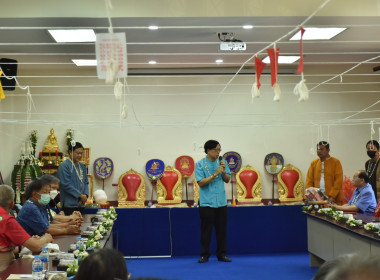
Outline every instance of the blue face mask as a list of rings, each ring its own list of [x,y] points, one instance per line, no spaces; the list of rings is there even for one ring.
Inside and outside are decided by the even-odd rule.
[[[41,197],[42,198],[38,199],[39,204],[43,205],[44,206],[48,204],[49,204],[50,200],[50,195],[48,194],[41,194],[40,193]]]

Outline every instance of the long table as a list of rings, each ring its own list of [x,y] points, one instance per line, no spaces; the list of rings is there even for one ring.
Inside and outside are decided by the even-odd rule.
[[[380,255],[380,240],[374,237],[373,233],[369,233],[362,229],[355,229],[349,228],[344,224],[335,223],[337,222],[324,216],[318,216],[307,212],[307,226],[308,246],[308,250],[310,254],[310,266],[317,267],[321,265],[325,262],[333,259],[340,255],[350,253],[361,253],[371,255]],[[361,219],[365,222],[371,222],[375,220],[375,218],[360,214],[356,214],[355,219]]]
[[[11,264],[4,272],[0,274],[0,278],[4,280],[8,278],[10,274],[32,274],[32,264],[33,258],[20,258]],[[54,243],[58,244],[61,251],[65,252],[69,251],[70,244],[75,243],[76,239],[79,235],[62,235],[60,236],[54,236]],[[109,231],[100,242],[101,248],[108,247],[113,247],[113,232]],[[91,218],[95,215],[84,215],[84,222],[81,227],[82,230],[86,230],[91,224]],[[57,267],[52,266],[50,259],[50,265],[49,269],[54,271]]]
[[[200,221],[198,208],[156,208],[126,209],[117,208],[118,217],[113,229],[118,236],[118,243],[115,247],[126,256],[135,257],[200,255]],[[227,254],[236,254],[277,253],[307,252],[307,234],[306,217],[302,212],[301,205],[286,206],[279,206],[228,207],[228,213]],[[216,248],[215,235],[213,235],[210,253],[214,253]]]

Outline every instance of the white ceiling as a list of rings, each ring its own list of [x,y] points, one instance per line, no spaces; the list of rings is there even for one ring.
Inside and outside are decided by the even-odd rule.
[[[276,41],[282,55],[299,55],[299,41],[289,41],[290,37],[297,31],[301,23],[305,22],[304,27],[347,27],[346,31],[329,41],[304,41],[304,65],[306,78],[311,92],[328,93],[344,73],[345,88],[340,91],[348,91],[358,85],[368,83],[366,88],[361,87],[362,92],[368,90],[379,96],[379,72],[374,72],[373,67],[380,65],[380,1],[376,0],[356,1],[352,0],[310,1],[293,0],[289,1],[251,1],[245,0],[235,1],[219,0],[207,1],[195,0],[135,1],[112,1],[113,8],[110,12],[114,32],[125,32],[127,40],[128,66],[129,75],[152,75],[173,74],[177,75],[220,74],[254,74],[253,56],[266,57],[266,49],[272,47]],[[55,43],[46,30],[56,28],[93,28],[96,33],[108,33],[109,23],[105,7],[105,1],[28,1],[12,0],[3,5],[0,11],[0,56],[17,60],[20,73],[46,71],[51,75],[59,76],[62,71],[70,71],[72,76],[81,75],[83,69],[74,65],[70,59],[95,59],[95,43]],[[243,52],[224,52],[219,50],[218,32],[234,32],[236,38],[247,43],[247,50]],[[280,65],[279,74],[295,74],[298,63],[290,65]],[[249,23],[255,27],[250,30],[245,30],[240,27]],[[154,31],[146,29],[150,24],[161,27]],[[215,59],[224,59],[224,64],[216,64]],[[88,69],[96,76],[96,69],[93,67]],[[156,65],[147,64],[151,60],[157,61]],[[370,110],[380,109],[379,105]],[[354,112],[362,109],[355,107]],[[269,73],[268,66],[264,73]],[[330,87],[324,86],[329,81]]]

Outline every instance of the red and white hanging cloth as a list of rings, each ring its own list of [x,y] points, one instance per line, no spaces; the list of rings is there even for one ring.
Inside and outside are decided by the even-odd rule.
[[[255,67],[256,73],[255,78],[255,82],[252,88],[251,95],[252,93],[252,103],[254,98],[255,97],[260,97],[260,92],[259,90],[261,86],[260,79],[262,73],[266,65],[263,61],[256,56],[255,57]]]
[[[274,101],[278,101],[280,100],[281,90],[277,82],[278,68],[278,62],[279,52],[279,48],[276,48],[276,44],[274,44],[274,48],[272,49],[267,49],[267,52],[270,59],[271,77],[271,84],[274,91],[275,92]]]
[[[297,70],[297,74],[301,73],[301,81],[295,86],[294,91],[293,91],[295,95],[299,96],[298,102],[299,101],[304,101],[308,99],[309,97],[309,91],[305,83],[307,81],[304,79],[303,68],[303,44],[302,39],[305,31],[301,26],[300,31],[301,31],[300,48],[300,56],[299,65]]]

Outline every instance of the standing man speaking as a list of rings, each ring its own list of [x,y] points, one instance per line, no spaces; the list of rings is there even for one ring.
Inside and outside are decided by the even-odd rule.
[[[203,263],[207,262],[210,256],[210,251],[209,253],[213,227],[215,227],[217,246],[216,254],[218,261],[231,262],[231,259],[226,256],[227,238],[227,198],[224,184],[229,182],[231,174],[228,164],[219,155],[221,151],[221,146],[217,140],[208,140],[204,145],[205,157],[196,163],[195,174],[197,182],[200,188],[199,207],[201,223],[201,246],[202,248],[201,257],[198,262]]]
[[[342,166],[338,158],[329,156],[330,148],[329,143],[325,141],[322,141],[317,144],[317,153],[319,158],[312,161],[308,171],[305,185],[305,189],[311,187],[319,188],[324,194],[328,196],[329,203],[335,203],[341,205],[343,202],[343,193],[342,189],[343,179],[343,171]]]

